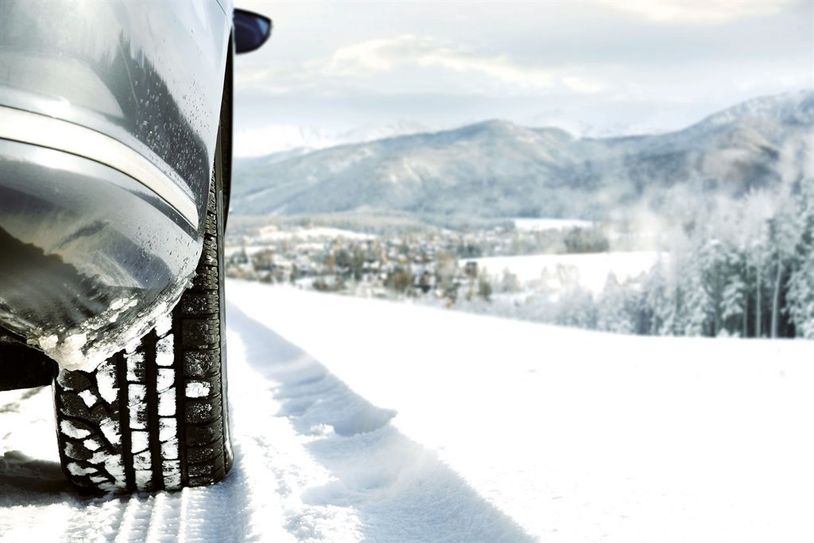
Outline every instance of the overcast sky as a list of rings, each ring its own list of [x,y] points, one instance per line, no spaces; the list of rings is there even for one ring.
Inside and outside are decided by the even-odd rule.
[[[814,87],[814,0],[554,0],[533,2],[432,0],[372,1],[344,0],[236,1],[238,6],[268,14],[274,21],[274,35],[261,51],[239,57],[236,66],[237,154],[245,155],[296,146],[347,131],[400,124],[439,129],[497,117],[532,126],[557,125],[579,134],[606,134],[663,131],[683,127],[714,111],[752,97]]]

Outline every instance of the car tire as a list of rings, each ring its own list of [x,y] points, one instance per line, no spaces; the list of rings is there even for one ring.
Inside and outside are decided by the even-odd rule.
[[[54,383],[54,389],[59,451],[63,470],[73,484],[84,489],[106,491],[150,491],[212,484],[224,478],[230,469],[233,459],[229,435],[226,372],[223,242],[224,208],[221,138],[219,133],[213,179],[210,188],[202,253],[191,283],[172,312],[137,344],[115,354],[92,372],[61,370]]]

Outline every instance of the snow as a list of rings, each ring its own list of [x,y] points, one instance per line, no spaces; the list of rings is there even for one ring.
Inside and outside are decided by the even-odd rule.
[[[159,338],[156,344],[156,363],[160,366],[172,366],[174,361],[174,337],[171,333]]]
[[[147,390],[145,385],[140,384],[128,383],[127,399],[129,408],[129,429],[146,430],[145,422],[147,418],[146,413],[146,402]]]
[[[175,382],[175,370],[172,368],[159,367],[157,372],[156,387],[159,393],[167,390],[174,386]]]
[[[186,383],[185,396],[188,398],[200,398],[208,396],[210,391],[210,385],[205,382],[198,382],[194,381]]]
[[[93,392],[89,390],[84,391],[77,393],[82,399],[85,404],[88,408],[92,408],[98,400]]]
[[[52,334],[52,335],[45,336],[38,338],[38,342],[40,347],[44,350],[50,350],[55,349],[59,341],[58,336]]]
[[[61,368],[71,370],[92,371],[124,345],[135,343],[158,324],[161,330],[167,321],[167,315],[175,305],[188,284],[188,280],[183,280],[162,292],[149,308],[134,314],[132,310],[139,305],[139,297],[121,298],[113,301],[106,310],[95,316],[87,319],[72,330],[50,330],[34,338],[35,343],[51,358],[57,362]],[[112,328],[108,325],[117,322],[118,326]],[[128,317],[119,321],[122,316]]]
[[[58,467],[50,390],[0,392],[0,540],[368,541],[385,542],[420,541],[660,541],[813,541],[814,528],[808,520],[814,507],[814,442],[810,429],[814,411],[812,341],[646,338],[599,333],[479,316],[409,304],[336,296],[265,285],[229,282],[228,335],[235,468],[227,480],[213,487],[119,497],[84,498],[69,490]]]
[[[163,442],[168,440],[175,436],[177,431],[177,423],[175,419],[171,418],[161,418],[159,422],[160,426],[159,435],[159,441]]]
[[[112,444],[117,445],[121,444],[121,435],[118,421],[108,418],[100,422],[100,428],[106,440]]]
[[[54,359],[59,361],[62,367],[69,369],[81,369],[87,367],[83,348],[87,342],[87,335],[83,333],[75,333],[66,336],[62,342],[54,341],[55,335],[50,335],[39,339],[39,346]]]
[[[159,397],[158,406],[158,415],[161,417],[167,417],[174,416],[176,411],[176,390],[172,388],[162,392]]]
[[[590,221],[569,219],[533,218],[518,218],[513,221],[516,229],[522,231],[538,231],[565,230],[573,228],[590,228],[594,223]]]
[[[426,131],[427,126],[411,121],[399,121],[394,123],[379,125],[362,125],[349,130],[338,130],[277,123],[253,129],[246,129],[236,132],[235,154],[239,157],[256,157],[264,155],[260,163],[279,160],[318,149],[351,143],[362,142]],[[240,160],[238,166],[244,165]]]
[[[374,239],[373,235],[353,231],[344,229],[325,227],[319,227],[299,228],[292,230],[281,230],[275,226],[270,226],[262,228],[256,240],[259,242],[266,242],[288,240],[329,239],[334,239],[341,238],[355,240],[363,240]]]
[[[152,481],[153,474],[149,460],[147,457],[147,453],[143,453],[134,455],[134,475],[136,488],[142,490],[149,487]]]
[[[109,404],[116,400],[117,397],[118,385],[116,381],[115,367],[107,365],[96,373],[96,377],[99,393],[104,400]]]
[[[89,435],[89,431],[78,427],[73,424],[70,420],[63,420],[60,424],[60,430],[66,435],[70,437],[79,439],[84,438]]]
[[[507,121],[486,121],[450,130],[340,146],[305,153],[236,162],[236,177],[241,178],[230,203],[237,214],[322,214],[364,209],[428,219],[454,216],[473,218],[516,218],[532,212],[541,216],[598,217],[626,216],[649,201],[674,211],[665,195],[688,189],[676,204],[702,207],[718,194],[748,192],[750,186],[773,186],[779,179],[790,180],[803,178],[813,117],[810,106],[812,91],[798,93],[767,97],[720,113],[690,127],[670,133],[625,138],[577,139],[556,128],[527,128]],[[719,179],[721,187],[703,189],[705,179]],[[635,181],[643,175],[648,179],[644,196]],[[776,153],[769,155],[762,151],[768,144]],[[755,165],[745,173],[743,163]]]
[[[658,262],[659,258],[665,259],[666,255],[653,251],[631,251],[625,252],[583,253],[577,254],[551,254],[499,257],[489,257],[466,260],[477,262],[479,267],[491,275],[500,278],[505,270],[511,271],[523,283],[539,280],[547,273],[548,288],[555,290],[561,287],[558,270],[572,271],[576,274],[573,278],[580,286],[596,294],[602,291],[611,272],[618,280],[623,281],[649,271]]]
[[[131,453],[137,453],[141,452],[145,450],[149,447],[149,436],[148,432],[144,431],[136,431],[132,432],[131,439]]]
[[[178,439],[173,439],[161,444],[162,457],[167,460],[178,460]]]

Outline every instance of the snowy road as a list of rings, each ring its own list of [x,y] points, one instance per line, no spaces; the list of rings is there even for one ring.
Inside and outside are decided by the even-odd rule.
[[[215,487],[151,496],[82,498],[65,486],[57,464],[50,391],[0,393],[0,541],[472,541],[812,541],[814,528],[808,520],[814,507],[814,343],[640,338],[593,333],[384,302],[338,297],[233,281],[229,286],[229,365],[237,462],[229,480]]]

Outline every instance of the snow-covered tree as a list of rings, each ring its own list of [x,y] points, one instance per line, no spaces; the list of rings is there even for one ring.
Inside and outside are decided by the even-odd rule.
[[[797,210],[799,233],[795,250],[796,260],[796,266],[790,273],[788,283],[788,291],[786,299],[786,311],[795,329],[796,336],[814,340],[814,179],[804,179],[801,183],[799,202]]]
[[[612,272],[608,277],[606,284],[597,304],[597,327],[601,330],[619,333],[633,334],[637,332],[635,314],[639,309],[634,290],[631,285],[622,285]]]

